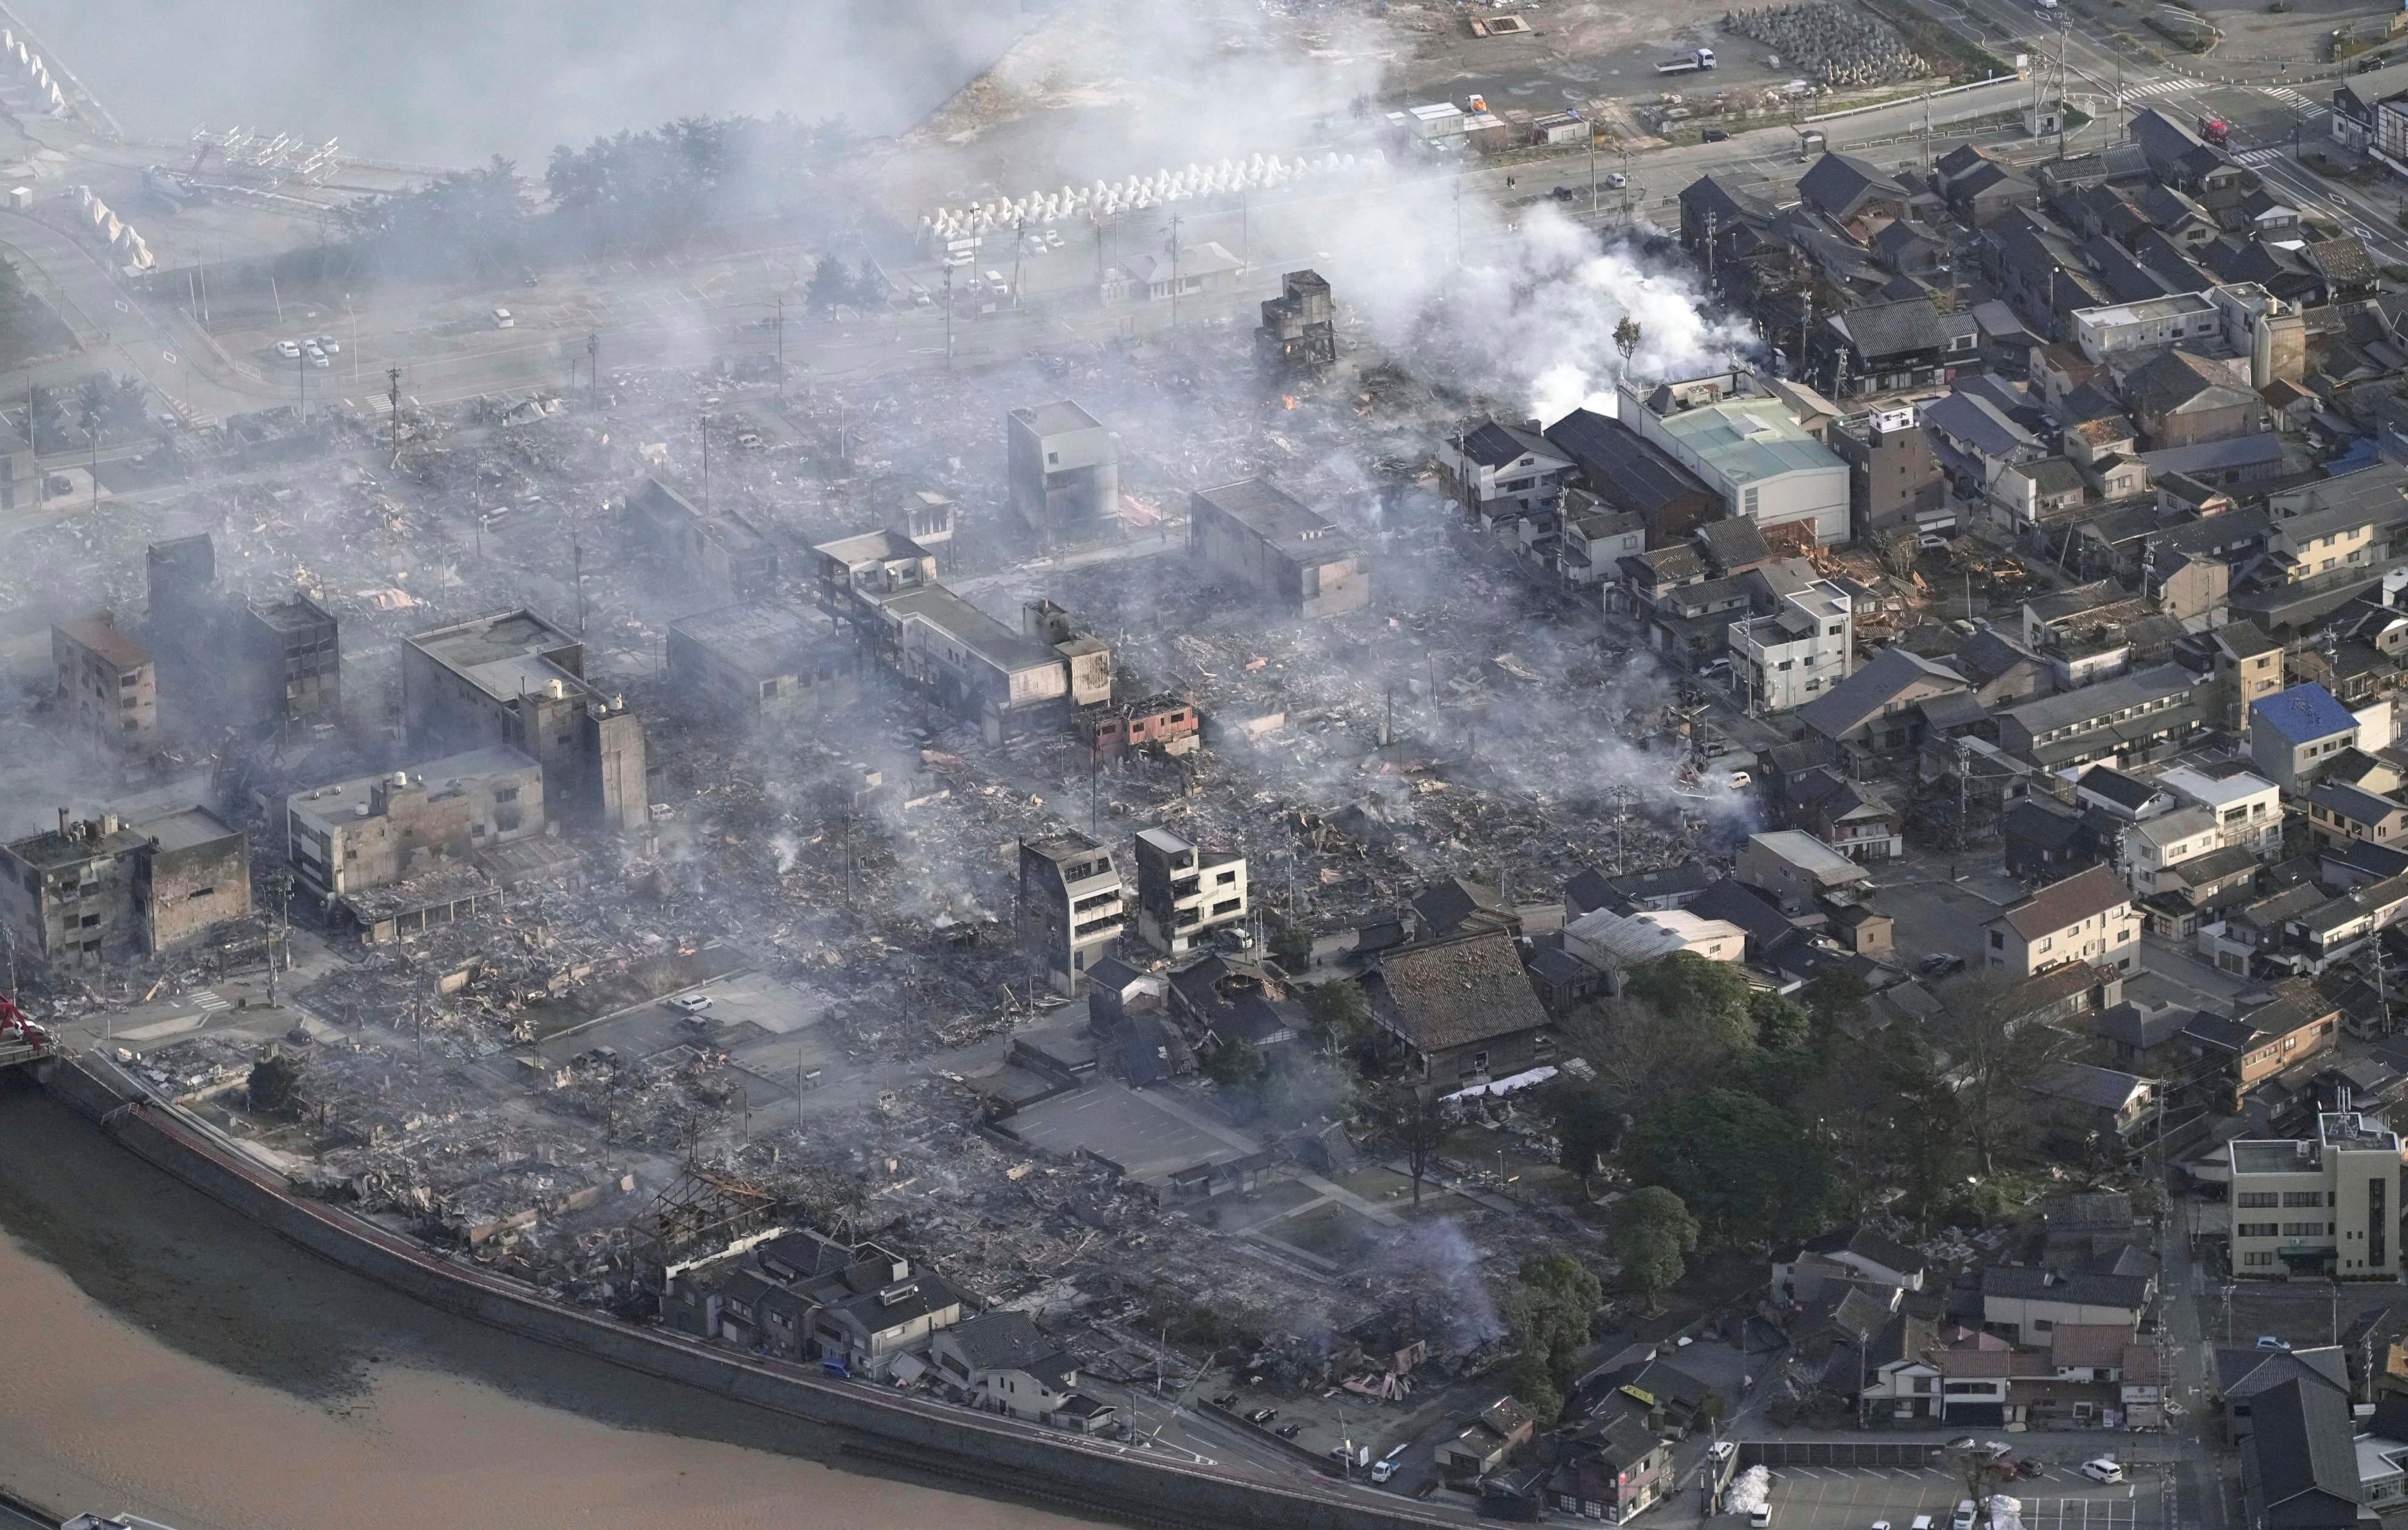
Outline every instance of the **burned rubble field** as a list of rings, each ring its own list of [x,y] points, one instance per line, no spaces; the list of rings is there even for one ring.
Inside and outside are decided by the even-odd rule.
[[[1434,1194],[1426,1214],[1361,1223],[1297,1258],[1220,1227],[1214,1210],[1163,1208],[1089,1158],[1047,1156],[984,1128],[1006,1035],[1048,1019],[1010,931],[1016,839],[1071,825],[1114,838],[1157,824],[1249,856],[1264,907],[1328,926],[1399,910],[1417,886],[1456,873],[1550,892],[1589,857],[1727,859],[1738,825],[1673,783],[1692,747],[1675,692],[1497,548],[1473,545],[1414,473],[1418,434],[1455,410],[1412,383],[1341,369],[1297,395],[1259,397],[1237,336],[1197,333],[1183,350],[1096,349],[1002,376],[932,376],[790,391],[724,375],[621,374],[598,414],[578,400],[287,424],[282,438],[177,448],[189,492],[156,492],[18,536],[0,598],[37,610],[141,607],[145,543],[208,530],[236,588],[308,592],[343,622],[351,730],[166,760],[249,795],[255,856],[270,853],[281,792],[403,764],[396,716],[400,639],[434,622],[522,604],[583,622],[589,668],[647,717],[667,814],[651,851],[591,842],[581,887],[521,886],[483,913],[398,944],[353,946],[298,995],[311,1014],[307,1116],[288,1124],[249,1116],[240,1087],[269,1037],[236,1029],[152,1050],[141,1065],[330,1194],[582,1301],[624,1297],[638,1211],[697,1167],[869,1233],[939,1273],[979,1306],[1080,1307],[1097,1374],[1150,1375],[1163,1312],[1208,1307],[1253,1314],[1301,1375],[1328,1362],[1329,1336],[1399,1308],[1486,1310],[1480,1285],[1539,1248],[1599,1238],[1548,1206]],[[700,711],[659,674],[666,623],[704,608],[634,549],[614,503],[644,473],[698,483],[707,432],[712,501],[738,507],[781,545],[788,602],[807,607],[810,546],[879,524],[915,489],[956,497],[966,530],[949,578],[1008,622],[1037,595],[1067,606],[1112,646],[1122,694],[1183,692],[1210,719],[1203,753],[1094,770],[1068,738],[995,746],[922,700],[871,683],[843,719],[753,732]],[[1368,609],[1312,627],[1277,620],[1193,576],[1182,547],[1185,489],[1256,474],[1326,507],[1370,549],[1380,593]],[[998,485],[1003,409],[1050,391],[1113,400],[1129,495],[1165,522],[1096,563],[1016,541]],[[808,1019],[813,1088],[787,1035],[739,1022],[698,1037],[664,1023],[603,1060],[579,1029],[728,972],[748,972]],[[61,995],[62,1010],[197,988],[211,978],[207,957],[148,973],[114,997]],[[1526,1116],[1499,1102],[1484,1122],[1534,1160],[1553,1151]],[[1476,1369],[1502,1327],[1462,1322],[1443,1366]],[[207,482],[283,451],[290,469]]]

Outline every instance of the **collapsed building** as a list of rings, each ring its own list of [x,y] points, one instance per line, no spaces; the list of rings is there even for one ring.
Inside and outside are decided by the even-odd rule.
[[[448,864],[466,862],[473,854],[543,833],[548,825],[542,768],[533,759],[508,746],[494,747],[427,762],[415,771],[400,770],[337,782],[293,794],[285,803],[286,836],[297,891],[325,905],[337,905],[349,896],[411,880]]]
[[[1281,296],[1261,301],[1261,322],[1254,333],[1257,359],[1276,372],[1308,372],[1326,368],[1336,362],[1337,343],[1329,282],[1309,268],[1283,274]]]

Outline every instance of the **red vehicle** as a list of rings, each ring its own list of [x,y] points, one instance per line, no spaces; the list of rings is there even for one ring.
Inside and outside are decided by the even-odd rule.
[[[2218,118],[2202,117],[2198,120],[2198,132],[2202,141],[2211,146],[2227,149],[2229,144],[2229,125]]]
[[[29,1046],[44,1051],[50,1046],[52,1038],[48,1029],[25,1018],[6,994],[0,994],[0,1047]]]

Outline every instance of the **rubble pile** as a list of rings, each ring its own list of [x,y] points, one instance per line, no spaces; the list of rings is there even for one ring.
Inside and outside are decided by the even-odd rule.
[[[1727,11],[1720,23],[1724,31],[1767,45],[1787,67],[1807,71],[1828,87],[1847,88],[1878,85],[1924,77],[1931,70],[1889,23],[1868,12],[1828,3],[1805,3]]]

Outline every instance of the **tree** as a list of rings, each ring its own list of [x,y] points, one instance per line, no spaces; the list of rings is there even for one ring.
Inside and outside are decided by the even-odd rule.
[[[1813,1037],[1813,1017],[1806,1008],[1791,998],[1767,991],[1756,991],[1750,995],[1748,1005],[1756,1046],[1768,1051],[1791,1051],[1804,1049]]]
[[[807,287],[806,295],[810,304],[825,308],[854,301],[853,284],[841,261],[830,255],[819,263]]]
[[[1522,1354],[1514,1373],[1513,1394],[1532,1409],[1542,1426],[1552,1425],[1562,1412],[1564,1392],[1569,1388],[1580,1358],[1588,1346],[1596,1312],[1603,1301],[1603,1288],[1597,1277],[1568,1253],[1556,1252],[1526,1257],[1502,1307]]]
[[[1933,1018],[1933,1039],[1950,1057],[1963,1132],[1984,1174],[1995,1172],[2000,1150],[2019,1137],[2028,1121],[2028,1097],[2024,1087],[2035,1072],[2071,1048],[2072,1037],[2020,1010],[2013,996],[2015,983],[2002,975],[1981,974],[1955,986],[1950,1004]]]
[[[1436,1103],[1433,1086],[1426,1081],[1403,1077],[1392,1082],[1381,1096],[1381,1115],[1389,1131],[1398,1139],[1412,1184],[1412,1203],[1417,1208],[1421,1203],[1421,1186],[1445,1131],[1444,1116]]]
[[[1244,1089],[1255,1083],[1264,1074],[1264,1064],[1258,1050],[1249,1041],[1239,1039],[1214,1047],[1205,1059],[1204,1071],[1215,1083],[1226,1089]]]
[[[1643,337],[1642,328],[1635,319],[1627,314],[1618,321],[1612,333],[1612,342],[1623,358],[1627,370]]]
[[[1615,1205],[1612,1224],[1613,1246],[1626,1280],[1653,1308],[1661,1294],[1677,1284],[1685,1272],[1684,1256],[1697,1246],[1700,1229],[1676,1194],[1660,1186],[1646,1186],[1630,1193]]]
[[[1660,1102],[1641,1115],[1622,1151],[1625,1165],[1635,1183],[1670,1188],[1721,1240],[1787,1240],[1819,1230],[1825,1223],[1834,1200],[1830,1164],[1824,1149],[1785,1114],[1758,1096],[1729,1089],[1717,1088]]]
[[[1309,991],[1307,1008],[1324,1033],[1332,1052],[1347,1052],[1358,1045],[1369,1029],[1370,1016],[1367,996],[1360,983],[1343,979],[1322,984]]]
[[[857,270],[851,281],[852,300],[855,307],[867,307],[883,304],[888,291],[888,283],[866,255],[859,263]]]
[[[263,1115],[289,1117],[299,1113],[301,1072],[298,1063],[280,1049],[271,1048],[252,1067],[245,1083],[249,1108]]]
[[[1727,1051],[1737,1051],[1754,1044],[1756,1037],[1750,1007],[1753,990],[1734,964],[1712,961],[1692,952],[1681,951],[1642,964],[1630,971],[1625,997],[1654,1007],[1682,1029],[1720,1044]]]
[[[1977,1445],[1955,1448],[1952,1452],[1953,1464],[1965,1489],[1965,1494],[1975,1506],[1974,1525],[1985,1529],[1989,1524],[1990,1501],[1996,1490],[2010,1480],[2010,1473],[1991,1447]]]
[[[1551,1096],[1561,1166],[1582,1179],[1584,1193],[1603,1156],[1613,1150],[1621,1132],[1620,1115],[1605,1093],[1595,1086],[1563,1079],[1556,1083]]]
[[[1799,991],[1799,997],[1811,1016],[1817,1044],[1828,1051],[1838,1038],[1863,1029],[1871,991],[1862,979],[1847,968],[1835,963],[1826,965]]]

